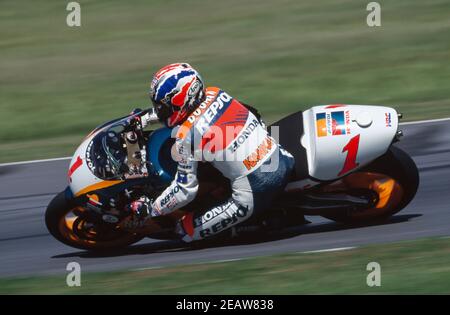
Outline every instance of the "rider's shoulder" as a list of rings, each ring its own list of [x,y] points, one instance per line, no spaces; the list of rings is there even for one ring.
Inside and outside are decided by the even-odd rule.
[[[216,94],[220,92],[221,90],[221,88],[214,86],[208,86],[210,87],[206,87],[205,90],[206,94]]]
[[[216,95],[223,93],[227,93],[221,88],[216,86],[213,86],[205,88],[206,100],[210,99],[212,97],[218,96]]]
[[[199,118],[204,115],[205,112],[214,101],[218,95],[224,91],[219,87],[214,86],[210,86],[205,88],[205,99],[199,107],[199,108],[189,115],[187,119],[180,125],[178,130],[176,133],[176,139],[183,143],[190,140],[189,136],[192,128]]]

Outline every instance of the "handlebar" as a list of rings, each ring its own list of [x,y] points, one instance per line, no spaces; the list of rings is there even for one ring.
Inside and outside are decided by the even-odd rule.
[[[130,126],[136,128],[140,129],[144,129],[147,125],[158,121],[158,117],[154,108],[151,108],[144,110],[138,108],[133,110],[129,119],[128,122]]]

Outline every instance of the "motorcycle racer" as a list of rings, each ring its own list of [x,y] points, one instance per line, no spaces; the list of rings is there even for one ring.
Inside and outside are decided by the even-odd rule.
[[[158,119],[173,131],[175,138],[175,150],[173,157],[178,163],[175,179],[153,202],[145,195],[129,204],[129,209],[142,219],[168,214],[182,207],[188,207],[195,197],[199,187],[197,176],[198,162],[209,162],[231,182],[231,196],[224,202],[218,202],[215,206],[205,209],[193,209],[180,220],[177,229],[181,239],[186,242],[207,238],[233,227],[268,209],[273,201],[283,190],[294,167],[294,158],[278,144],[268,133],[256,110],[240,102],[218,87],[205,87],[202,79],[198,72],[187,63],[173,63],[158,70],[151,81],[150,96]]]

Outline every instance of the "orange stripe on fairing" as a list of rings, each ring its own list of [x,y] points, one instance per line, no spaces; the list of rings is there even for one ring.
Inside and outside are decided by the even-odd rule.
[[[77,197],[81,195],[85,194],[91,191],[105,188],[110,187],[112,186],[123,182],[123,180],[113,180],[111,181],[104,181],[88,186],[81,190],[76,193],[75,196]]]

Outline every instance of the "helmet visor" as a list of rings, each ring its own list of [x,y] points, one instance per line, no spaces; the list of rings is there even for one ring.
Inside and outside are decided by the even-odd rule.
[[[156,102],[152,99],[153,106],[155,110],[155,112],[160,122],[167,124],[167,120],[170,118],[174,111],[173,110],[172,106],[165,104]]]

